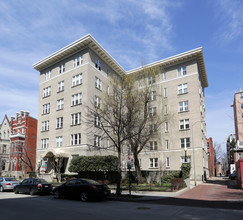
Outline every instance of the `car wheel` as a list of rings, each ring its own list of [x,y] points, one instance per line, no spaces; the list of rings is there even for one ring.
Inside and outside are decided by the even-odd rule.
[[[4,192],[4,190],[3,186],[0,186],[0,192]]]
[[[19,194],[19,191],[16,189],[14,189],[14,193],[17,194]]]
[[[35,193],[34,189],[31,189],[30,191],[30,195],[34,195]]]
[[[53,194],[55,199],[60,199],[61,197],[60,192],[58,190],[53,193],[55,194]]]
[[[81,195],[81,201],[86,202],[88,199],[88,194],[86,192],[82,192]]]

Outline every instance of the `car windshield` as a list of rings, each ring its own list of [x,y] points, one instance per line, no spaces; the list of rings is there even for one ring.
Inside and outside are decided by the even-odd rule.
[[[36,182],[39,183],[47,183],[47,181],[43,179],[37,179]]]
[[[83,179],[86,181],[91,184],[100,185],[100,183],[94,180],[88,179]]]
[[[5,181],[18,181],[14,178],[5,178]]]

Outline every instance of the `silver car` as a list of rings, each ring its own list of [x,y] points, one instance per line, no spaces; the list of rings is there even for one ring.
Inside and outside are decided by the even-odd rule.
[[[20,183],[14,178],[10,177],[0,177],[0,192],[2,192],[6,190],[13,190],[14,186]]]

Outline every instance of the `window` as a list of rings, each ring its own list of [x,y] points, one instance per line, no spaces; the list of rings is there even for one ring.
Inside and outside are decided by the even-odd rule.
[[[240,96],[241,99],[243,99],[243,93],[241,93]]]
[[[65,71],[65,63],[64,63],[60,65],[59,66],[59,74],[66,72]]]
[[[95,87],[100,90],[102,90],[102,81],[97,77],[95,77]]]
[[[59,129],[63,127],[63,117],[60,117],[56,119],[56,128],[57,128]]]
[[[51,95],[51,86],[44,88],[43,91],[43,97],[46,97]]]
[[[182,101],[184,102],[179,102],[179,112],[184,112],[189,110],[188,101]]]
[[[77,93],[79,94],[72,95],[72,106],[78,105],[82,103],[82,93]]]
[[[101,98],[96,96],[95,97],[95,107],[100,108],[101,106]]]
[[[150,94],[151,98],[151,102],[152,101],[156,100],[156,91],[152,91]]]
[[[7,145],[5,145],[3,144],[2,152],[4,155],[7,151]]]
[[[241,103],[241,107],[243,110],[243,103]]]
[[[49,120],[47,121],[43,121],[42,123],[42,127],[41,131],[48,131],[49,129]]]
[[[79,134],[72,134],[71,137],[71,145],[80,145],[81,143],[81,133],[77,133]]]
[[[168,126],[169,126],[167,121],[166,123],[165,121],[165,132],[168,132]]]
[[[164,88],[164,97],[167,97],[167,88]]]
[[[150,168],[158,168],[158,158],[150,158]]]
[[[166,157],[166,167],[170,167],[170,161],[169,157]]]
[[[71,117],[71,125],[77,125],[81,124],[81,113],[80,112],[78,113],[72,114]]]
[[[148,79],[148,84],[151,85],[155,83],[156,81],[155,76],[149,76]]]
[[[51,70],[49,70],[45,72],[44,75],[44,80],[47,80],[51,78]]]
[[[189,119],[183,119],[185,120],[180,120],[180,130],[190,129],[189,128]]]
[[[182,156],[181,159],[181,164],[184,163],[185,163],[185,157],[186,156]],[[191,157],[189,156],[186,157],[187,159],[186,163],[187,161],[187,163],[191,163]]]
[[[46,104],[45,103],[42,107],[42,114],[46,114],[50,113],[50,103]]]
[[[64,99],[59,99],[61,100],[57,100],[57,110],[60,110],[64,108]]]
[[[95,67],[101,71],[102,69],[102,64],[97,58],[95,61]]]
[[[182,94],[187,93],[188,90],[187,83],[182,84],[178,85],[178,94]]]
[[[101,147],[101,136],[95,135],[94,138],[94,146],[99,147]]]
[[[165,115],[168,114],[168,106],[166,104],[164,107],[164,113]]]
[[[186,148],[184,147],[189,148],[190,146],[190,138],[182,138],[180,139],[181,143],[181,148]]]
[[[164,72],[163,75],[163,80],[166,80],[166,72]]]
[[[178,77],[187,75],[187,73],[186,66],[181,66],[183,67],[180,67],[176,70],[178,70]]]
[[[157,130],[157,128],[155,124],[151,124],[150,127],[150,133],[155,133]]]
[[[101,127],[101,123],[100,118],[99,116],[95,116],[94,126],[95,124],[95,126],[100,128]]]
[[[56,138],[56,147],[62,147],[63,143],[63,137],[61,136],[57,137]]]
[[[73,62],[73,66],[76,67],[82,64],[83,64],[83,55],[81,55],[79,56],[74,58]]]
[[[59,92],[64,91],[64,81],[60,81],[62,82],[58,82],[58,90],[57,91]]]
[[[165,141],[166,150],[170,149],[169,148],[169,142],[170,141],[166,140]]]
[[[156,107],[151,107],[153,108],[149,108],[149,117],[151,117],[155,116],[157,111]]]
[[[157,146],[157,141],[150,141],[150,150],[153,151],[158,149]]]
[[[49,139],[47,138],[45,139],[41,139],[41,145],[42,149],[48,148],[49,144]]]
[[[82,84],[82,73],[81,73],[77,75],[72,77],[72,86],[76,86]]]

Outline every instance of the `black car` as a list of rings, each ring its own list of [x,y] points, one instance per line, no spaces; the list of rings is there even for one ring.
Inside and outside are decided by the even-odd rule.
[[[107,185],[103,184],[101,184],[93,180],[89,179],[72,179],[61,185],[54,188],[53,191],[54,198],[58,199],[64,197],[75,197],[80,199],[85,202],[89,199],[100,199],[105,198],[110,194],[110,190]]]
[[[51,184],[47,182],[43,179],[31,178],[27,178],[29,179],[24,179],[21,183],[15,186],[13,190],[16,193],[14,194],[23,193],[27,193],[31,195],[38,194],[50,194],[52,191],[52,184]]]

